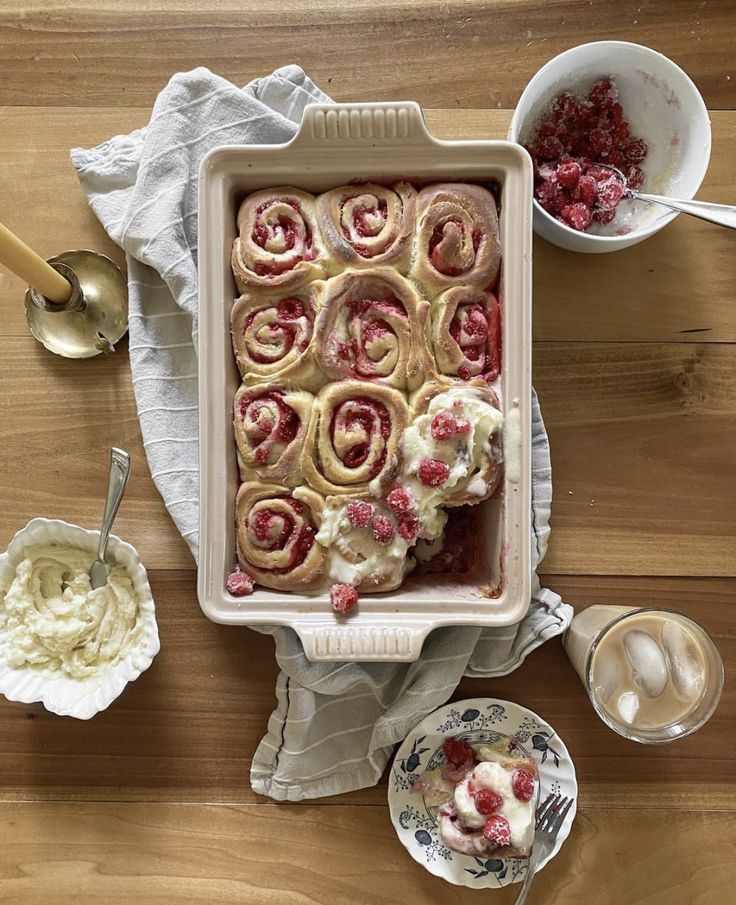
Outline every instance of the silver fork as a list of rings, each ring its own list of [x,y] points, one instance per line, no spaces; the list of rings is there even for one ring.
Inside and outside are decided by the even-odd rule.
[[[562,797],[558,794],[548,796],[546,800],[538,807],[536,812],[535,833],[533,845],[529,860],[526,877],[514,905],[521,905],[525,902],[539,863],[546,857],[553,847],[560,829],[574,802],[572,798]]]

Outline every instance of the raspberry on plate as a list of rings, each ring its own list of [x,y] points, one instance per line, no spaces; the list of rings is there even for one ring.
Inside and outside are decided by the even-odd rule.
[[[489,816],[483,828],[483,834],[486,839],[500,846],[507,846],[511,844],[511,830],[508,821],[505,817],[496,814]]]
[[[333,611],[342,615],[346,614],[352,610],[358,600],[358,594],[356,588],[347,584],[336,583],[331,587],[330,594],[330,601]]]
[[[514,771],[512,779],[512,788],[517,799],[523,802],[528,802],[533,796],[535,789],[535,776],[528,770],[521,768]]]
[[[379,515],[374,518],[372,524],[372,534],[377,543],[382,544],[389,544],[393,539],[395,534],[393,525],[391,521],[388,517]]]
[[[234,596],[239,597],[250,595],[253,591],[254,587],[254,579],[246,572],[237,570],[228,575],[226,586],[227,591]]]
[[[474,793],[475,806],[479,813],[483,815],[489,815],[494,813],[503,805],[503,798],[497,793],[489,789],[479,789]]]
[[[442,743],[443,752],[449,764],[455,766],[459,766],[469,762],[472,766],[475,756],[475,752],[471,745],[466,741],[447,736]]]
[[[450,469],[448,465],[440,460],[425,458],[420,462],[417,473],[419,480],[424,486],[431,487],[438,487],[445,483],[449,476]]]
[[[364,528],[368,527],[375,512],[375,507],[367,501],[353,500],[348,503],[346,509],[347,518],[351,525],[355,527]]]

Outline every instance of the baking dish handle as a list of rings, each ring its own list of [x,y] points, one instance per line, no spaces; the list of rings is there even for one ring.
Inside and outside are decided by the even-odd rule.
[[[364,147],[374,145],[376,141],[387,142],[420,142],[431,139],[420,106],[415,102],[406,102],[323,104],[313,104],[305,108],[300,128],[292,141],[292,145],[318,146],[322,145]]]
[[[393,626],[383,625],[365,626],[338,625],[333,622],[329,625],[300,626],[296,629],[302,642],[306,656],[311,661],[362,661],[411,662],[418,658],[425,638],[433,626],[428,622],[416,622]]]

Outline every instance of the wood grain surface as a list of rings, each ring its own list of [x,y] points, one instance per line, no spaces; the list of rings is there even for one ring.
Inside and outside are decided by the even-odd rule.
[[[558,640],[541,647],[513,674],[493,681],[464,679],[452,699],[483,695],[511,699],[542,713],[563,736],[576,764],[581,804],[570,840],[540,876],[529,901],[546,905],[712,905],[731,902],[736,835],[736,751],[735,506],[736,316],[734,234],[682,217],[653,239],[615,255],[575,256],[535,239],[534,377],[550,435],[555,486],[552,538],[542,580],[578,609],[596,603],[670,606],[699,620],[715,637],[728,669],[723,699],[714,719],[694,737],[668,747],[628,744],[597,721]],[[129,448],[136,466],[115,529],[139,548],[151,572],[163,647],[153,666],[105,713],[87,723],[53,717],[41,708],[0,701],[0,902],[14,905],[228,903],[299,905],[513,902],[515,890],[479,893],[446,885],[416,866],[396,840],[385,805],[386,785],[308,804],[277,805],[253,795],[248,780],[250,760],[275,702],[273,640],[249,630],[213,625],[198,610],[192,558],[167,515],[146,467],[130,381],[125,341],[113,357],[71,363],[50,355],[27,336],[20,281],[0,270],[0,359],[3,363],[0,445],[0,550],[30,517],[43,513],[95,527],[100,516],[110,444]],[[736,204],[735,5],[729,0],[550,0],[414,0],[321,0],[205,0],[195,5],[172,0],[0,0],[0,218],[46,256],[74,247],[93,247],[123,261],[85,203],[67,153],[145,125],[155,96],[173,72],[203,64],[241,84],[286,63],[299,62],[336,100],[413,98],[425,105],[429,129],[442,138],[502,137],[522,87],[537,68],[558,51],[586,40],[621,38],[655,46],[690,72],[712,110],[713,154],[700,196]]]

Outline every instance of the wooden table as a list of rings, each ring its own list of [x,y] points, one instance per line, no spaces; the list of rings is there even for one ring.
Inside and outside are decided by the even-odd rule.
[[[153,667],[106,712],[88,724],[54,717],[39,708],[0,702],[0,902],[30,903],[276,903],[280,905],[513,902],[513,891],[480,893],[445,885],[412,862],[394,836],[385,802],[386,786],[296,806],[256,798],[248,786],[249,761],[274,704],[275,667],[270,638],[204,620],[196,601],[194,564],[162,505],[145,465],[124,343],[115,356],[77,363],[53,357],[31,339],[23,321],[20,281],[0,271],[2,381],[0,451],[0,549],[29,518],[41,514],[95,527],[99,518],[110,445],[123,445],[134,455],[135,471],[115,529],[140,549],[151,573],[164,648]],[[173,72],[204,64],[241,84],[284,63],[298,61],[336,100],[413,98],[424,104],[430,129],[447,138],[502,136],[522,86],[545,60],[576,42],[617,37],[654,45],[682,65],[695,79],[713,113],[713,157],[701,196],[736,204],[736,71],[732,68],[736,10],[731,0],[556,0],[552,2],[351,0],[202,0],[194,5],[171,0],[5,0],[0,3],[0,217],[46,255],[87,245],[120,258],[86,205],[67,158],[70,146],[88,146],[145,124],[157,92]],[[646,243],[611,256],[577,256],[535,241],[535,380],[549,429],[555,486],[552,540],[542,579],[576,607],[602,602],[669,605],[700,620],[716,637],[729,671],[736,667],[734,455],[736,451],[736,247],[733,234],[683,217]],[[464,680],[454,696],[487,695],[513,699],[543,714],[562,734],[574,758],[580,783],[580,807],[570,840],[540,878],[531,901],[551,905],[704,905],[734,901],[736,691],[730,671],[720,708],[710,724],[689,740],[655,750],[623,741],[595,718],[557,640],[540,649],[514,674],[495,681]]]

